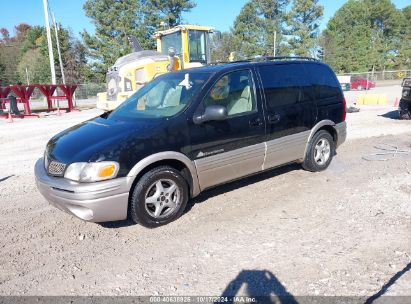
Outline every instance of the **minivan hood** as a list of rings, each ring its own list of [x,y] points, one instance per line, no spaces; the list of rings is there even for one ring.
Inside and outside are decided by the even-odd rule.
[[[140,119],[130,122],[108,120],[101,117],[98,117],[74,126],[56,135],[48,142],[46,152],[51,158],[63,163],[68,164],[76,162],[103,161],[104,160],[116,160],[119,156],[120,151],[123,147],[125,142],[129,142],[148,137],[153,129],[159,123],[154,120],[144,120]]]

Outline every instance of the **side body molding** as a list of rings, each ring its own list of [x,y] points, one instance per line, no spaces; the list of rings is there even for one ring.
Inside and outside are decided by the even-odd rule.
[[[130,177],[135,177],[143,170],[148,166],[156,162],[168,160],[176,160],[182,162],[188,169],[190,173],[192,180],[192,187],[191,192],[193,197],[197,196],[200,192],[199,182],[198,179],[197,172],[196,168],[194,164],[188,157],[181,153],[173,151],[166,151],[164,152],[160,152],[149,156],[139,161],[130,171],[127,176]]]

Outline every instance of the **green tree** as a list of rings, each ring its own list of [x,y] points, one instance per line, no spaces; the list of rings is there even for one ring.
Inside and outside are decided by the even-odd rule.
[[[397,10],[390,0],[349,0],[340,8],[330,20],[322,36],[322,46],[324,53],[324,60],[332,65],[335,70],[339,72],[360,72],[396,68],[406,63],[407,57],[409,58],[409,44],[410,46],[409,30],[410,26],[407,22],[403,12]]]
[[[35,84],[50,83],[50,66],[48,58],[44,56],[39,48],[34,49],[29,49],[22,57],[17,66],[17,70],[19,81],[23,83],[27,83],[27,77],[30,84]]]
[[[285,28],[287,20],[287,16],[286,9],[290,2],[289,0],[256,0],[257,8],[257,12],[262,20],[263,27],[262,29],[265,41],[265,46],[264,55],[274,55],[274,35],[276,42],[276,55],[287,55],[289,51],[284,35],[285,33]]]
[[[235,38],[235,45],[239,46],[238,52],[243,54],[247,57],[255,56],[264,54],[265,45],[265,41],[263,35],[261,35],[261,30],[263,26],[262,20],[258,17],[257,6],[255,2],[250,1],[245,4],[241,10],[240,13],[235,20],[232,32]]]
[[[410,24],[411,16],[411,4],[401,10],[400,15],[400,29],[398,37],[397,46],[398,44],[398,50],[396,54],[397,55],[394,60],[396,63],[396,67],[400,69],[405,69],[410,68],[411,64],[411,22]]]
[[[90,35],[85,29],[82,34],[85,43],[88,50],[88,54],[91,60],[91,64],[94,72],[104,75],[109,67],[116,61],[116,59],[127,54],[131,51],[127,38],[128,35],[137,35],[138,31],[138,26],[141,25],[143,20],[137,14],[138,3],[134,0],[124,0],[120,1],[104,0],[87,0],[83,6],[86,16],[92,19],[92,22],[95,26],[95,35]]]
[[[4,81],[3,77],[5,69],[6,68],[3,62],[1,50],[1,47],[0,49],[0,86],[2,86]]]
[[[211,47],[211,62],[228,62],[231,52],[236,52],[238,49],[238,44],[234,36],[231,32],[222,32],[221,35],[213,35],[210,40],[211,44],[210,49]]]
[[[71,46],[71,40],[74,39],[72,34],[71,34],[69,29],[65,28],[60,24],[57,25],[58,32],[59,44],[62,56],[63,68],[67,68],[64,59],[65,54],[68,52]],[[56,79],[57,83],[63,83],[57,47],[57,43],[56,39],[55,30],[53,26],[51,29],[51,37],[53,49],[54,61],[56,75]],[[42,28],[42,35],[39,40],[41,44],[40,49],[43,56],[48,59],[48,49],[47,36],[45,28]]]
[[[401,32],[402,15],[400,11],[396,9],[395,5],[389,0],[364,0],[365,4],[369,9],[369,13],[368,17],[369,23],[372,33],[371,37],[372,47],[370,57],[372,68],[381,70],[392,67],[394,62],[392,56],[399,48]]]
[[[22,51],[25,52],[30,49],[35,49],[33,48],[41,47],[43,42],[44,36],[43,38],[44,32],[44,27],[38,26],[33,26],[32,28],[27,31],[26,37],[22,45]]]
[[[166,1],[162,0],[147,0],[143,4],[147,11],[146,12],[147,15],[152,15],[157,16],[158,20],[156,21],[162,21],[166,22],[169,27],[173,27],[182,23],[182,12],[189,12],[192,8],[196,7],[196,3],[191,0],[170,0]]]
[[[22,49],[22,45],[28,30],[30,29],[30,26],[24,23],[22,23],[14,27],[14,36],[10,36],[8,30],[4,28],[0,29],[0,55],[2,62],[2,81],[6,84],[14,84],[18,82],[19,78],[18,74],[17,69],[18,64],[23,54]]]
[[[19,81],[26,83],[28,77],[30,83],[50,83],[50,69],[48,55],[48,48],[45,28],[40,26],[31,26],[23,23],[15,26],[14,36],[10,36],[6,29],[0,29],[0,71],[2,80],[7,84],[14,84]],[[65,74],[68,83],[78,83],[84,79],[83,75],[86,75],[87,67],[85,56],[85,49],[81,42],[74,38],[70,30],[59,25],[58,29],[59,35],[59,41],[61,49]],[[59,67],[59,61],[54,32],[54,28],[52,28],[52,41],[55,60],[56,74],[58,83],[62,83],[61,71]]]
[[[319,28],[319,22],[323,14],[323,6],[319,4],[319,0],[293,0],[291,11],[289,14],[289,29],[288,33],[292,36],[289,40],[290,50],[294,55],[303,56],[313,56],[316,52],[316,46],[318,42]]]
[[[239,47],[238,52],[248,57],[263,55],[272,55],[274,48],[274,30],[277,34],[277,43],[278,49],[277,54],[284,53],[284,47],[285,43],[283,35],[284,27],[286,16],[285,10],[289,2],[288,0],[259,0],[247,2],[243,7],[234,22],[232,33],[235,37],[235,41],[234,45]]]
[[[48,56],[48,46],[46,32],[44,27],[36,26],[29,29],[22,44],[23,60],[18,71],[20,81],[26,82],[25,67],[21,65],[24,64],[33,71],[29,74],[30,78],[30,82],[37,83],[50,83],[50,68]],[[85,69],[86,64],[85,57],[85,49],[81,42],[73,36],[72,32],[60,24],[57,26],[60,49],[62,56],[63,67],[66,79],[66,83],[79,83],[83,81],[85,77],[78,71]],[[56,40],[55,31],[54,27],[51,27],[51,34],[53,49],[57,83],[63,83],[62,78]],[[40,68],[37,63],[29,64],[30,58],[34,58],[37,62],[46,63],[47,68]]]
[[[95,74],[100,79],[104,79],[108,67],[114,64],[117,59],[131,52],[131,48],[128,41],[127,37],[131,35],[135,36],[143,48],[152,50],[155,46],[155,41],[152,37],[153,33],[157,30],[162,21],[166,22],[171,26],[178,25],[181,21],[181,14],[188,11],[196,5],[193,1],[183,0],[170,0],[166,1],[152,0],[86,0],[83,7],[87,16],[92,19],[92,21],[95,26],[95,34],[91,35],[87,31],[83,31],[82,36],[86,46],[88,56],[91,60],[91,72]]]
[[[65,78],[67,84],[75,84],[82,83],[90,79],[87,78],[88,74],[88,69],[86,57],[86,50],[84,45],[80,41],[73,39],[70,44],[70,48],[64,53],[63,57],[65,69]]]
[[[364,16],[368,15],[368,9],[363,1],[349,0],[338,10],[328,23],[326,28],[323,33],[321,41],[324,52],[324,61],[328,63],[338,72],[351,72],[367,70],[368,63],[365,59],[370,52],[371,46],[370,41],[372,33],[367,20]]]

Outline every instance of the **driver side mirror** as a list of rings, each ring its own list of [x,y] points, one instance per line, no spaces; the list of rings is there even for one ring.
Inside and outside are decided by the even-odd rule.
[[[205,112],[201,115],[195,115],[193,119],[194,123],[196,124],[200,124],[207,121],[219,121],[227,119],[228,115],[226,107],[219,105],[211,105],[206,107]]]

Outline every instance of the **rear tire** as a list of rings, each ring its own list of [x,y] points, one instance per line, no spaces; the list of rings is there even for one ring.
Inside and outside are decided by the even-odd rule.
[[[314,172],[318,172],[327,169],[332,159],[335,154],[335,143],[330,133],[324,130],[320,130],[313,136],[309,143],[307,152],[304,160],[302,164],[303,168],[308,171]]]
[[[142,225],[148,228],[155,228],[169,223],[180,217],[184,211],[188,200],[189,195],[188,186],[186,181],[179,171],[169,166],[160,166],[149,171],[142,176],[133,189],[129,204],[129,215],[134,222]]]

